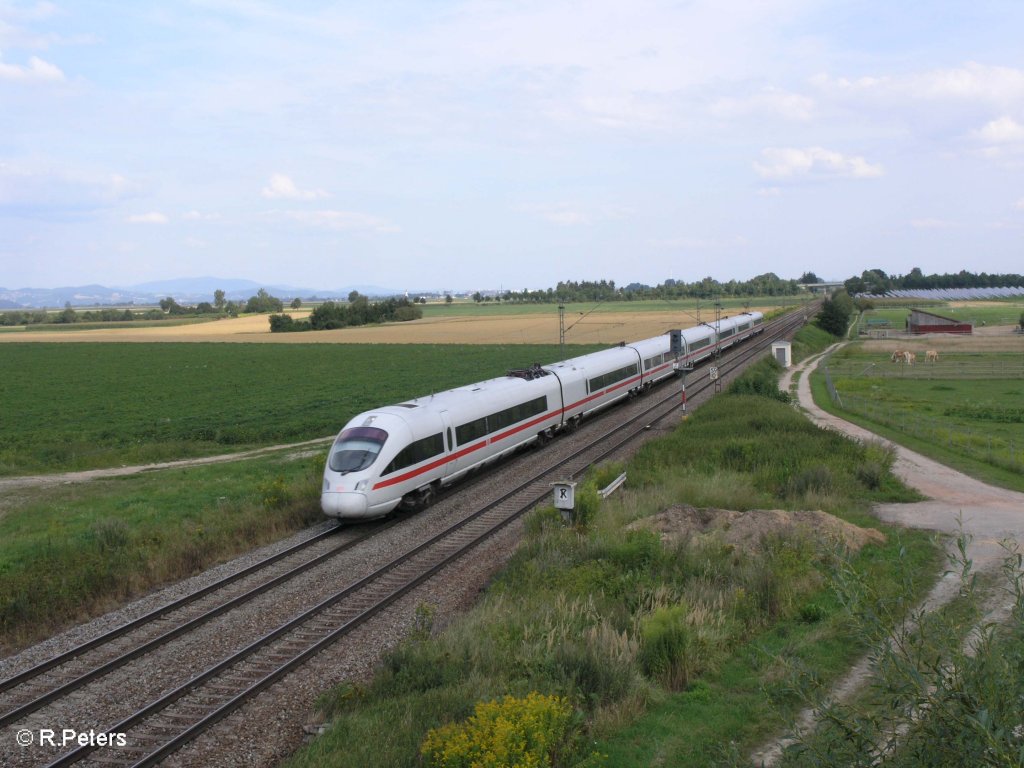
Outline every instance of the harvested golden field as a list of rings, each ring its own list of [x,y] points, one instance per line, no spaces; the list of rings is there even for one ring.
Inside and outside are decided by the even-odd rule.
[[[407,322],[323,331],[270,334],[268,315],[249,316],[174,327],[120,328],[54,331],[14,331],[0,333],[0,342],[221,342],[265,343],[490,344],[530,344],[559,343],[559,323],[557,311],[540,314],[428,318]],[[690,314],[665,311],[629,311],[621,312],[595,313],[573,324],[578,318],[566,315],[566,343],[575,344],[612,343],[637,340],[662,334],[673,328],[686,328],[697,324]],[[769,311],[775,307],[751,307],[752,311]],[[289,313],[296,319],[301,319],[309,313]]]

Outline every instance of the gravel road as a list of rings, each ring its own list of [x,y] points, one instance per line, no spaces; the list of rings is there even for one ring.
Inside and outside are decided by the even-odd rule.
[[[780,389],[792,392],[794,380],[799,405],[811,421],[822,427],[835,430],[860,441],[875,440],[891,446],[897,454],[893,472],[906,484],[929,498],[924,502],[875,505],[873,512],[884,522],[907,527],[937,531],[955,538],[961,530],[972,538],[966,551],[977,573],[998,571],[1006,555],[1002,541],[1024,542],[1024,494],[988,485],[823,411],[813,401],[810,386],[810,373],[835,346],[820,355],[808,359],[786,373],[780,382]],[[865,659],[853,667],[834,687],[832,697],[839,701],[846,700],[858,690],[870,674],[870,663]],[[951,573],[939,580],[925,598],[924,607],[933,610],[956,597],[959,587],[959,574]],[[793,739],[781,736],[753,752],[750,758],[754,765],[773,766]],[[1009,614],[1011,597],[1006,595],[1003,602],[989,604],[988,620]],[[813,726],[814,712],[805,710],[797,719],[798,727],[803,729]]]

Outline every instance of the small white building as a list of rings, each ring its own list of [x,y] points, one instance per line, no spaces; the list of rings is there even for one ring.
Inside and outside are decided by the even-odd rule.
[[[773,358],[785,368],[791,367],[792,363],[792,359],[791,342],[787,341],[772,342],[771,353]]]

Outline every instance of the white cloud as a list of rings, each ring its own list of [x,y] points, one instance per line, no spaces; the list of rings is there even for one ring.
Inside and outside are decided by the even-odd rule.
[[[1004,116],[986,123],[981,129],[972,132],[973,138],[985,144],[979,151],[982,156],[991,160],[1007,163],[1011,165],[1019,162],[1019,158],[1024,155],[1024,126],[1009,116]]]
[[[734,98],[728,97],[720,99],[711,106],[711,115],[724,119],[732,119],[760,115],[776,116],[795,121],[808,121],[812,116],[815,102],[809,97],[770,86],[747,98]]]
[[[153,211],[143,214],[139,214],[128,216],[125,220],[130,223],[155,224],[168,224],[169,218],[163,213]]]
[[[1016,209],[1024,211],[1024,197],[1023,197],[1016,201],[1017,202],[1013,205]]]
[[[776,186],[770,187],[762,187],[757,190],[757,195],[764,197],[777,197],[781,195],[781,188]]]
[[[1008,116],[1004,116],[988,123],[974,134],[977,138],[993,144],[1007,144],[1024,142],[1024,126]]]
[[[297,211],[293,210],[284,212],[285,218],[304,225],[339,231],[362,230],[384,233],[398,231],[397,227],[378,217],[358,212],[331,210],[309,211]]]
[[[269,184],[262,189],[262,196],[269,199],[290,199],[309,200],[327,197],[327,193],[322,190],[300,190],[291,178],[283,174],[276,173],[271,176]]]
[[[975,62],[968,62],[962,66],[952,69],[938,69],[904,75],[854,78],[835,78],[825,74],[816,75],[810,82],[827,93],[850,95],[857,94],[890,97],[913,100],[964,101],[978,102],[1002,108],[1019,105],[1024,97],[1024,70],[1010,67],[981,65]]]
[[[64,74],[58,67],[35,56],[29,58],[28,66],[0,63],[0,80],[31,82],[57,82],[65,80]]]
[[[196,210],[190,210],[183,214],[182,215],[182,219],[190,221],[212,221],[222,219],[221,214],[210,212],[203,212]]]
[[[793,179],[802,177],[815,178],[871,178],[883,175],[885,169],[879,164],[872,164],[862,157],[846,155],[819,147],[807,148],[766,148],[761,151],[762,160],[754,163],[754,169],[762,178],[773,179]]]
[[[608,204],[580,204],[565,202],[561,203],[526,205],[520,206],[516,209],[536,216],[550,223],[562,226],[578,226],[590,224],[597,221],[622,219],[627,218],[632,214],[631,210],[625,207]]]
[[[9,162],[0,161],[0,204],[19,206],[33,206],[53,210],[91,210],[129,197],[136,192],[136,185],[121,175],[114,173],[98,173],[92,170],[84,170],[54,161],[33,160]]]

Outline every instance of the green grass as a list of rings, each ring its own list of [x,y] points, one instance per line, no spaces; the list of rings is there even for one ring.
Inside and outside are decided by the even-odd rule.
[[[864,353],[857,347],[843,349],[828,362],[833,380],[842,405],[832,403],[825,388],[823,371],[814,372],[811,382],[816,402],[828,411],[869,428],[890,439],[987,482],[1024,492],[1024,401],[1021,396],[1021,379],[970,379],[971,372],[984,370],[992,375],[1020,369],[1020,357],[1009,353],[944,353],[940,365],[919,365],[902,372],[907,378],[898,378],[891,362],[878,362],[878,354]],[[873,375],[872,362],[887,376]],[[941,378],[945,369],[952,378]]]
[[[158,585],[197,573],[215,563],[323,519],[318,504],[324,453],[299,459],[276,456],[228,464],[179,469],[37,490],[25,501],[6,500],[0,520],[0,646],[9,649],[44,637],[67,624],[95,615]]]
[[[165,344],[7,344],[0,345],[0,366],[6,373],[0,380],[0,475],[106,467],[220,453],[272,443],[298,441],[333,435],[351,417],[364,410],[499,375],[511,368],[561,359],[559,346],[324,345],[228,344],[199,343]],[[579,355],[601,347],[587,345],[572,348]]]
[[[608,765],[625,768],[655,765],[703,766],[726,765],[746,765],[746,754],[786,728],[803,703],[795,693],[798,675],[803,671],[824,685],[840,676],[866,649],[865,645],[852,640],[847,617],[827,588],[807,599],[821,611],[822,619],[810,622],[800,616],[785,618],[735,649],[727,662],[690,689],[659,701],[631,725],[597,741],[598,752],[608,755]],[[923,534],[902,538],[892,529],[887,529],[890,541],[882,548],[873,548],[852,562],[883,590],[885,600],[921,599],[941,563]],[[920,573],[917,592],[899,595],[894,588],[901,570]]]
[[[664,543],[652,532],[627,528],[630,523],[680,503],[744,510],[762,508],[825,509],[860,525],[878,525],[865,511],[872,501],[917,499],[890,474],[892,456],[876,446],[862,446],[812,426],[788,405],[760,397],[739,394],[713,399],[670,435],[647,444],[627,466],[630,488],[602,504],[591,504],[595,488],[621,469],[617,466],[577,487],[577,497],[594,515],[586,528],[565,529],[554,509],[537,510],[526,521],[526,541],[472,612],[432,639],[426,630],[388,655],[370,684],[345,686],[324,697],[321,708],[334,723],[328,732],[291,758],[292,768],[325,764],[419,766],[418,746],[429,729],[468,717],[476,702],[533,691],[570,697],[578,709],[588,747],[558,765],[570,765],[595,751],[606,755],[605,766],[702,765],[726,756],[730,742],[747,749],[779,726],[800,704],[787,687],[793,667],[810,667],[825,681],[838,675],[864,647],[850,640],[848,619],[829,587],[830,571],[842,556],[808,536],[766,537],[761,550],[745,551],[712,540]],[[925,533],[888,530],[887,544],[863,548],[851,561],[883,593],[895,598],[904,570],[921,573],[917,589],[901,597],[915,601],[939,567],[936,551]],[[382,747],[379,733],[394,733]]]
[[[1024,302],[1019,299],[1007,299],[994,304],[987,302],[985,304],[969,302],[962,306],[951,306],[949,302],[922,302],[918,305],[912,301],[901,307],[889,306],[876,302],[878,308],[865,311],[861,320],[861,327],[866,330],[869,326],[867,320],[888,320],[892,329],[901,331],[905,329],[905,322],[912,307],[919,307],[929,312],[979,326],[1006,325],[1017,325],[1024,310]]]
[[[823,351],[838,339],[812,323],[808,323],[799,329],[792,340],[792,358],[794,363],[799,362],[816,353]]]

